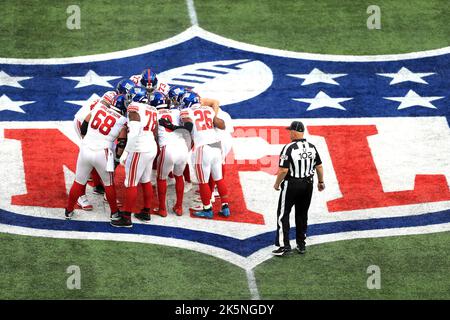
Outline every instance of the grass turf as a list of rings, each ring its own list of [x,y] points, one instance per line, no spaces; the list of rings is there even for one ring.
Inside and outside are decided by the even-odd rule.
[[[262,264],[256,268],[255,273],[260,294],[262,299],[450,299],[450,280],[449,276],[450,264],[450,232],[431,234],[341,241],[308,247],[305,256],[294,253],[284,257],[276,257]],[[380,267],[381,279],[381,289],[367,289],[367,280],[370,274],[366,273],[369,265],[376,265]]]
[[[250,299],[244,270],[217,258],[191,251],[172,247],[122,242],[41,238],[4,234],[0,234],[0,250],[3,258],[0,264],[0,299],[225,299]],[[79,266],[81,271],[81,290],[68,290],[66,283],[71,274],[66,272],[70,265]]]
[[[22,1],[4,0],[0,12],[0,57],[33,58],[43,58],[75,56],[108,52],[133,48],[168,38],[185,30],[190,25],[185,0],[173,0],[169,1],[159,0],[137,0],[129,2],[97,0],[98,1],[86,0],[71,1],[35,0]],[[70,15],[66,12],[67,6],[76,4],[80,7],[81,19],[81,30],[68,30],[66,22]]]
[[[195,3],[200,26],[207,30],[236,40],[268,47],[301,52],[343,54],[381,54],[411,52],[450,46],[450,8],[448,0],[431,0],[427,1],[417,0],[380,0],[375,2],[367,0],[316,1],[294,0],[279,1],[265,0],[249,0],[219,1],[196,0]],[[369,16],[366,12],[368,5],[377,4],[381,10],[381,30],[371,30],[367,29],[367,20]]]

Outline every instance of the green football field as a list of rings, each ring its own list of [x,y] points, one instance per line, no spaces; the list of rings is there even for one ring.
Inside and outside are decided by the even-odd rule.
[[[200,253],[168,246],[92,240],[69,240],[0,234],[0,299],[251,299],[246,273],[243,269],[219,259]],[[277,1],[261,0],[221,1],[195,0],[195,6],[199,25],[206,30],[235,40],[278,49],[317,53],[346,54],[381,54],[410,52],[440,48],[450,46],[450,7],[447,0],[421,0],[376,1],[382,9],[381,30],[368,30],[366,26],[367,15],[366,10],[372,1],[331,0],[313,1]],[[260,299],[450,299],[450,232],[431,234],[341,241],[308,247],[308,253],[304,256],[294,254],[281,258],[273,258],[257,266],[254,271]],[[4,0],[0,13],[0,57],[29,58],[46,58],[85,55],[128,49],[166,39],[183,31],[191,25],[185,0],[163,1],[137,0],[129,3],[94,0],[76,0],[81,9],[81,30],[66,29],[66,8],[74,2],[45,0],[21,1]],[[67,290],[68,265],[78,265],[82,273],[82,288],[78,290]],[[378,265],[381,270],[381,290],[369,290],[366,285],[369,265]]]

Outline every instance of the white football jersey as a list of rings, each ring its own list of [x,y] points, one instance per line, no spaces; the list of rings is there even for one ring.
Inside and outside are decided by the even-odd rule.
[[[189,150],[191,147],[191,137],[190,133],[186,130],[178,130],[172,131],[162,126],[158,126],[158,143],[160,147],[170,144],[182,143],[186,144]],[[166,118],[173,124],[177,126],[182,125],[182,122],[180,116],[180,111],[177,109],[158,109],[158,120],[162,118]]]
[[[93,109],[100,100],[98,98],[92,101],[87,101],[77,112],[74,117],[76,119],[82,123],[87,116]]]
[[[129,150],[131,152],[149,152],[157,148],[155,140],[154,133],[157,123],[157,110],[156,108],[145,103],[133,102],[127,107],[127,112],[135,111],[139,113],[140,119],[140,129],[138,137],[134,148]]]
[[[87,132],[81,144],[95,150],[104,149],[108,148],[113,149],[114,142],[117,138],[121,130],[127,122],[126,118],[116,111],[103,105],[102,103],[97,103],[91,112],[91,117],[88,126]]]
[[[182,120],[187,119],[191,119],[193,123],[193,128],[191,133],[195,148],[198,148],[200,146],[208,144],[212,144],[220,141],[216,131],[214,127],[213,120],[215,115],[214,111],[211,107],[207,106],[202,106],[198,105],[191,108],[185,109],[181,111],[180,116]]]
[[[162,82],[158,79],[157,85],[155,90],[156,90],[166,95],[168,95],[168,93],[170,89],[170,85],[164,82]],[[141,86],[142,86],[141,82],[141,75],[134,75],[130,77],[130,81],[131,79],[136,85]]]

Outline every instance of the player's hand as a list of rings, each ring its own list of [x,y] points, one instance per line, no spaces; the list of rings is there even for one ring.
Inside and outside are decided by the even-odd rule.
[[[325,185],[323,181],[322,183],[319,182],[317,186],[318,187],[318,191],[323,191],[325,189]]]
[[[160,120],[159,118],[158,124],[168,129],[172,129],[173,131],[174,126],[169,119],[165,118],[161,118]]]
[[[126,162],[128,156],[128,152],[124,150],[121,156],[119,161],[121,165],[125,166],[125,162]]]
[[[275,183],[274,186],[273,186],[276,191],[279,191],[280,189],[280,184]]]

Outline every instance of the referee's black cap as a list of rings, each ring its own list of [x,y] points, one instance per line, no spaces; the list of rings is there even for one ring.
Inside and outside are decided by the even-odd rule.
[[[304,132],[305,128],[302,122],[300,121],[293,121],[290,125],[290,126],[285,129],[290,130],[294,130],[300,132]]]

